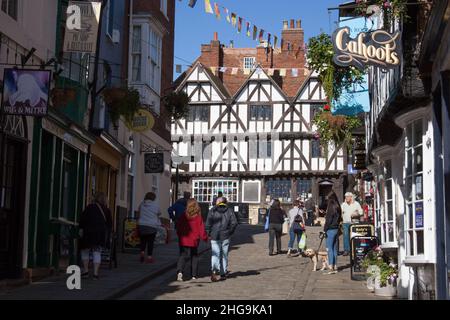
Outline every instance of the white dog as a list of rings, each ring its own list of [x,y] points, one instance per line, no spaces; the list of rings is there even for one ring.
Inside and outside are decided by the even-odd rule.
[[[321,251],[317,252],[313,249],[310,248],[305,251],[305,256],[310,258],[313,263],[313,270],[311,271],[317,271],[317,265],[319,260],[319,258],[322,263],[322,267],[320,270],[322,271],[328,268],[328,255],[326,251]]]

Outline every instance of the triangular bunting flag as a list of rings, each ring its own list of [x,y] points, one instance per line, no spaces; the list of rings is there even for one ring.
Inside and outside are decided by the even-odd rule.
[[[215,75],[216,75],[216,72],[217,68],[215,67],[210,67],[211,72]]]
[[[251,69],[244,69],[244,73],[245,75],[249,75],[251,71]]]
[[[238,74],[239,68],[232,68],[232,75],[237,75]]]
[[[231,23],[231,21],[229,11],[226,7],[224,10],[225,10],[226,18],[227,22],[230,23]]]
[[[242,29],[242,25],[243,19],[244,18],[240,17],[238,19],[238,33],[240,33]]]
[[[273,76],[274,75],[275,69],[273,68],[269,68],[268,70],[268,74],[269,76]]]
[[[227,67],[221,67],[219,71],[223,73],[225,73],[227,71]]]
[[[262,42],[263,41],[264,31],[265,30],[261,29],[259,35],[259,41]]]
[[[271,43],[271,33],[268,33],[268,37],[267,40],[269,47]]]
[[[210,0],[205,0],[205,12],[208,13],[212,14],[214,13],[212,8]]]
[[[190,6],[188,7],[194,8],[196,4],[197,0],[190,0],[188,5]]]
[[[292,76],[294,77],[298,77],[299,74],[298,69],[294,68],[292,70]]]
[[[248,22],[246,23],[247,27],[247,32],[246,33],[249,38],[251,35],[250,27],[250,23]]]
[[[218,20],[219,18],[220,20],[221,15],[220,14],[220,10],[219,6],[215,1],[214,8],[215,14]]]
[[[276,36],[274,36],[274,42],[273,47],[276,48],[278,43],[278,37]]]
[[[235,27],[236,27],[236,20],[237,22],[236,17],[237,17],[235,13],[233,13],[231,14],[231,18],[232,26]]]
[[[253,40],[256,40],[257,38],[258,29],[256,25],[254,25],[253,28]]]
[[[285,77],[287,72],[287,70],[283,68],[284,69],[280,69],[280,76]]]
[[[258,68],[255,70],[255,74],[258,75],[262,74],[263,72],[264,71],[260,68]]]

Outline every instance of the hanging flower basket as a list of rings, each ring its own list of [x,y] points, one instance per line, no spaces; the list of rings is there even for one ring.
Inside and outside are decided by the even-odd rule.
[[[137,90],[130,88],[107,88],[102,91],[102,95],[105,102],[109,108],[110,117],[115,127],[118,127],[118,122],[121,116],[123,116],[126,122],[131,122],[135,114],[139,109],[141,105],[139,92]]]
[[[51,91],[51,97],[52,103],[54,107],[62,107],[66,106],[71,102],[75,101],[76,97],[76,90],[73,88],[53,88]]]
[[[163,98],[163,102],[166,109],[169,114],[174,120],[178,120],[187,117],[189,113],[189,104],[190,100],[188,96],[185,92],[173,92]]]
[[[352,145],[352,131],[362,125],[362,122],[358,118],[353,116],[335,115],[331,114],[331,108],[329,105],[325,105],[324,109],[316,115],[313,122],[317,127],[315,135],[319,137],[322,146],[327,150],[328,145],[333,142],[335,146],[340,146],[345,145],[350,149]]]
[[[356,13],[361,16],[368,17],[377,12],[381,12],[384,20],[384,28],[389,29],[393,22],[397,19],[402,19],[406,22],[410,18],[407,13],[407,0],[356,0]],[[373,7],[377,8],[375,11]]]

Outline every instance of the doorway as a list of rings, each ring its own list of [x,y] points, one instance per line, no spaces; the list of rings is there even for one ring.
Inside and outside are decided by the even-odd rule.
[[[0,279],[7,278],[19,278],[22,267],[23,233],[24,223],[24,199],[26,182],[26,164],[26,143],[6,135],[0,135],[1,154],[0,159],[0,260]]]

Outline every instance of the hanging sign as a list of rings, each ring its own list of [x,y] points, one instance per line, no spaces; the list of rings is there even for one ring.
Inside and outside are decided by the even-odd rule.
[[[159,173],[163,173],[164,171],[164,154],[162,153],[148,153],[144,155],[145,168],[145,172],[146,174]]]
[[[337,29],[333,34],[332,38],[335,54],[333,59],[336,64],[344,67],[352,65],[362,70],[367,66],[371,65],[387,69],[396,67],[400,65],[401,52],[400,31],[392,34],[382,30],[377,30],[369,32],[361,32],[354,40],[350,36],[350,27],[343,27]]]
[[[4,69],[4,79],[1,104],[4,114],[19,115],[41,117],[45,116],[47,113],[51,78],[51,71],[41,70],[9,69]]]
[[[101,9],[101,2],[91,2],[69,1],[67,12],[67,16],[64,41],[64,45],[63,52],[70,52],[94,54],[96,53],[96,49]]]
[[[138,132],[144,132],[152,129],[155,123],[155,120],[152,114],[148,111],[144,109],[140,109],[134,116],[132,121],[131,122],[127,122],[126,125],[131,131]]]

